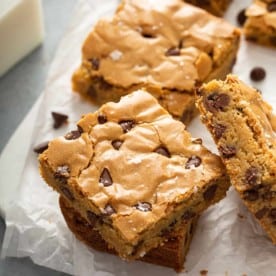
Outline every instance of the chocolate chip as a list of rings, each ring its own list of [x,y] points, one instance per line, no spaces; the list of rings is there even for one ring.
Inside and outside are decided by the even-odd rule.
[[[61,190],[64,195],[71,201],[73,201],[75,199],[73,195],[70,190],[66,187],[63,186],[59,188],[61,189]]]
[[[140,202],[134,206],[136,207],[135,208],[139,210],[140,211],[146,212],[149,211],[153,210],[152,209],[152,207],[151,203],[145,202]]]
[[[94,70],[98,70],[100,65],[100,60],[97,58],[92,58],[88,61],[90,61],[92,65],[92,67]]]
[[[185,167],[185,169],[189,169],[200,166],[201,162],[201,158],[197,156],[194,155],[190,157],[187,161]]]
[[[70,176],[70,170],[68,165],[61,165],[63,166],[58,166],[55,172],[54,173],[54,178],[61,182],[61,183],[66,184],[67,182],[67,180]]]
[[[124,133],[126,133],[130,131],[135,125],[135,122],[132,120],[122,120],[118,123],[120,124],[122,128]]]
[[[220,139],[225,131],[226,130],[226,126],[225,126],[221,124],[214,124],[213,127],[213,133],[216,139]]]
[[[81,136],[81,132],[78,130],[74,130],[68,133],[64,136],[66,138],[64,139],[70,140],[74,140],[80,137]]]
[[[255,213],[255,217],[258,219],[262,219],[268,211],[269,209],[266,207],[265,207],[261,209]]]
[[[255,36],[251,35],[252,36],[246,36],[246,40],[253,42],[257,42],[258,40],[259,39]]]
[[[88,220],[91,226],[94,227],[99,218],[96,214],[88,210],[86,213]]]
[[[266,75],[266,74],[265,70],[261,67],[256,67],[252,69],[250,73],[250,78],[254,81],[260,81],[264,79]]]
[[[247,18],[245,12],[247,10],[243,9],[238,13],[237,18],[237,20],[240,26],[243,26]]]
[[[185,211],[185,212],[182,216],[183,221],[184,220],[188,220],[194,217],[195,217],[196,214],[190,210],[189,210]]]
[[[203,194],[203,196],[204,200],[208,201],[212,200],[215,196],[216,190],[217,190],[217,186],[218,185],[214,184],[209,187],[207,189]]]
[[[165,146],[161,146],[157,148],[156,148],[154,152],[158,153],[159,154],[169,158],[171,157],[170,153],[166,147]]]
[[[104,209],[104,210],[103,214],[109,216],[117,212],[115,210],[110,204],[107,204]]]
[[[276,10],[276,1],[275,1],[268,3],[267,7],[267,11],[270,12],[275,12]]]
[[[101,124],[103,124],[107,122],[107,117],[105,115],[101,114],[99,114],[97,120],[98,118],[98,123]]]
[[[271,44],[275,46],[276,46],[276,36],[271,36],[270,39]]]
[[[79,132],[82,133],[84,132],[82,128],[81,126],[80,128],[79,124],[77,127]]]
[[[148,38],[151,39],[156,37],[152,34],[144,32],[142,32],[141,34],[144,38]]]
[[[52,118],[54,119],[54,123],[53,127],[56,129],[58,128],[66,122],[68,118],[68,115],[56,112],[51,112]]]
[[[244,199],[248,201],[254,201],[258,200],[259,196],[259,194],[257,190],[251,189],[253,190],[248,190],[244,192]]]
[[[221,94],[214,92],[216,93],[213,93],[204,98],[204,105],[207,110],[211,112],[215,112],[220,110],[223,111],[224,107],[226,107],[230,102],[230,98],[227,94],[221,93]]]
[[[269,213],[269,217],[273,219],[274,220],[276,220],[276,208],[272,208],[274,209],[271,209]]]
[[[42,143],[41,143],[35,146],[33,149],[34,152],[40,154],[44,152],[48,147],[49,141],[47,141]]]
[[[223,145],[218,148],[218,149],[224,158],[230,158],[234,156],[235,156],[236,152],[236,148],[234,146],[224,145],[223,147]]]
[[[247,169],[245,173],[245,179],[247,184],[252,185],[256,185],[260,183],[260,178],[261,176],[258,168],[256,167],[251,167]]]
[[[118,140],[113,140],[111,143],[114,149],[119,150],[123,142],[124,141]]]
[[[180,54],[180,49],[176,47],[172,47],[168,49],[165,53],[166,56],[179,56]]]
[[[110,186],[113,184],[113,181],[111,176],[108,170],[109,169],[104,168],[100,176],[99,182],[103,184],[105,187]]]

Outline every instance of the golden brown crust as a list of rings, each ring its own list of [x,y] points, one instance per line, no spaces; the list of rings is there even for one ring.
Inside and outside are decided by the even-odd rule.
[[[244,31],[245,35],[248,40],[262,44],[267,46],[271,46],[276,47],[276,12],[275,8],[273,10],[269,8],[273,1],[264,1],[256,0],[246,9],[246,16],[247,18],[244,27]],[[275,6],[275,1],[273,5]]]
[[[232,1],[233,0],[184,0],[189,3],[197,6],[217,16],[222,16]]]
[[[219,81],[213,81],[202,86],[198,91],[197,104],[200,111],[202,120],[206,125],[213,136],[232,183],[240,195],[248,209],[252,212],[268,234],[274,243],[276,243],[276,146],[275,117],[272,113],[272,107],[263,100],[261,94],[254,89],[246,85],[235,76],[229,75],[225,82]]]
[[[198,215],[209,206],[224,197],[229,185],[228,178],[219,157],[210,152],[200,144],[194,141],[181,122],[175,120],[159,105],[154,97],[144,91],[137,91],[122,98],[119,103],[109,103],[102,106],[97,112],[85,115],[78,123],[78,127],[81,131],[75,131],[51,141],[47,150],[40,155],[41,173],[47,183],[70,200],[76,209],[86,218],[102,216],[102,223],[96,225],[104,239],[119,252],[123,258],[136,258],[140,255],[163,242],[160,232],[173,222],[180,222],[183,215],[188,211]]]
[[[177,229],[174,229],[165,234],[167,237],[167,242],[160,246],[151,250],[144,256],[137,260],[163,266],[170,267],[179,272],[183,269],[184,262],[196,227],[197,217],[196,217],[186,222],[185,220]],[[59,202],[60,208],[67,224],[69,228],[79,240],[83,242],[90,247],[96,250],[118,255],[114,250],[110,248],[106,242],[101,237],[98,231],[95,230],[70,204],[64,197],[60,197]]]
[[[120,97],[143,87],[158,99],[164,107],[169,106],[171,114],[176,118],[180,119],[185,114],[192,118],[196,114],[194,106],[190,105],[191,100],[178,102],[173,99],[186,93],[185,98],[192,97],[197,84],[212,78],[224,78],[232,69],[239,43],[239,30],[232,26],[222,19],[217,18],[200,9],[192,6],[180,0],[169,0],[150,2],[146,0],[139,1],[130,0],[122,2],[112,20],[100,20],[86,39],[82,50],[83,57],[81,66],[75,73],[73,77],[73,90],[78,92],[83,96],[92,98],[95,102],[100,104],[110,101],[118,101]],[[165,96],[172,93],[172,97]]]

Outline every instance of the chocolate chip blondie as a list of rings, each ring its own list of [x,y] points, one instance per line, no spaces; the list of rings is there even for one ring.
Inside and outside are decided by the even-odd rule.
[[[95,26],[85,41],[82,50],[82,64],[72,77],[73,90],[99,104],[111,101],[118,101],[120,97],[143,87],[158,99],[160,104],[170,112],[175,118],[183,120],[186,125],[197,114],[194,102],[194,88],[203,82],[217,78],[225,78],[226,74],[230,72],[235,61],[239,43],[240,31],[221,18],[215,17],[201,9],[188,4],[181,0],[171,0],[155,1],[143,0],[139,1],[133,0],[124,0],[111,20],[102,19]]]
[[[174,120],[168,112],[158,104],[155,98],[145,91],[137,91],[124,97],[117,103],[108,103],[104,105],[96,112],[85,115],[78,123],[78,129],[71,132],[50,142],[47,149],[39,157],[41,175],[50,186],[71,201],[74,208],[98,230],[103,239],[125,259],[136,259],[147,252],[163,243],[165,238],[161,233],[173,225],[178,226],[183,219],[191,219],[204,211],[207,207],[223,198],[229,186],[229,180],[224,167],[219,157],[213,154],[203,147],[201,139],[193,139],[180,121]]]
[[[197,97],[197,104],[201,114],[202,121],[206,124],[214,139],[231,180],[247,207],[251,211],[276,245],[276,132],[276,119],[272,112],[271,106],[264,101],[260,93],[254,89],[246,85],[235,76],[229,75],[225,82],[219,81],[213,81],[204,85],[198,90]]]
[[[158,265],[172,268],[178,272],[179,272],[183,269],[185,258],[188,252],[191,241],[196,228],[197,216],[189,220],[183,220],[177,229],[173,229],[169,231],[165,231],[161,234],[165,236],[166,242],[156,248],[153,248],[142,257],[138,259],[138,260]],[[88,221],[84,218],[73,208],[68,200],[61,196],[59,202],[60,208],[67,224],[69,229],[73,232],[77,239],[83,242],[90,247],[96,250],[113,254],[118,254],[113,249],[109,247],[107,243],[103,240],[98,231],[96,231]]]
[[[259,1],[261,0],[256,0],[246,9],[246,21],[244,27],[244,32],[247,40],[270,46],[276,47],[276,1],[268,0]]]
[[[208,11],[209,12],[217,16],[222,16],[224,12],[225,12],[232,0],[184,0],[189,3],[197,6]]]

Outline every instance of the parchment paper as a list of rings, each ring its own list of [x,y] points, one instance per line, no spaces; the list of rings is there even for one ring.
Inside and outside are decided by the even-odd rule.
[[[130,275],[134,276],[147,275],[177,275],[173,270],[139,262],[128,263],[121,261],[118,257],[94,251],[77,241],[67,228],[58,207],[58,195],[54,192],[43,182],[38,173],[37,157],[30,148],[18,190],[6,211],[6,221],[7,227],[3,243],[2,256],[31,257],[35,263],[75,275]],[[273,276],[276,272],[276,249],[250,214],[243,205],[235,191],[231,188],[226,198],[216,205],[208,209],[201,217],[185,265],[185,271],[180,275],[199,275],[201,270],[208,270],[208,275],[262,275]],[[33,131],[32,145],[51,139],[75,128],[75,124],[82,115],[97,108],[85,102],[76,94],[71,92],[70,77],[79,64],[80,60],[81,45],[93,25],[100,17],[112,15],[118,1],[112,0],[80,0],[76,6],[72,22],[60,45],[50,71],[46,87]],[[275,76],[276,56],[276,50],[266,48],[242,41],[241,47],[234,71],[240,78],[261,90],[265,99],[276,109],[276,80]],[[196,118],[189,128],[194,137],[202,137],[206,146],[216,152],[213,142],[204,127]],[[59,111],[70,115],[69,124],[58,130],[52,129],[51,111]],[[267,72],[267,78],[262,83],[252,83],[249,78],[249,71],[255,66],[263,66]],[[237,12],[248,5],[250,1],[239,1],[235,0],[225,17],[235,25]]]

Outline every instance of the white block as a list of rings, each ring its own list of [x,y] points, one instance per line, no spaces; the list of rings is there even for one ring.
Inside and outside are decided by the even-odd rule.
[[[44,36],[44,32],[42,16],[42,9],[40,0],[0,0],[0,77],[11,68],[11,67],[28,54],[42,42]]]

